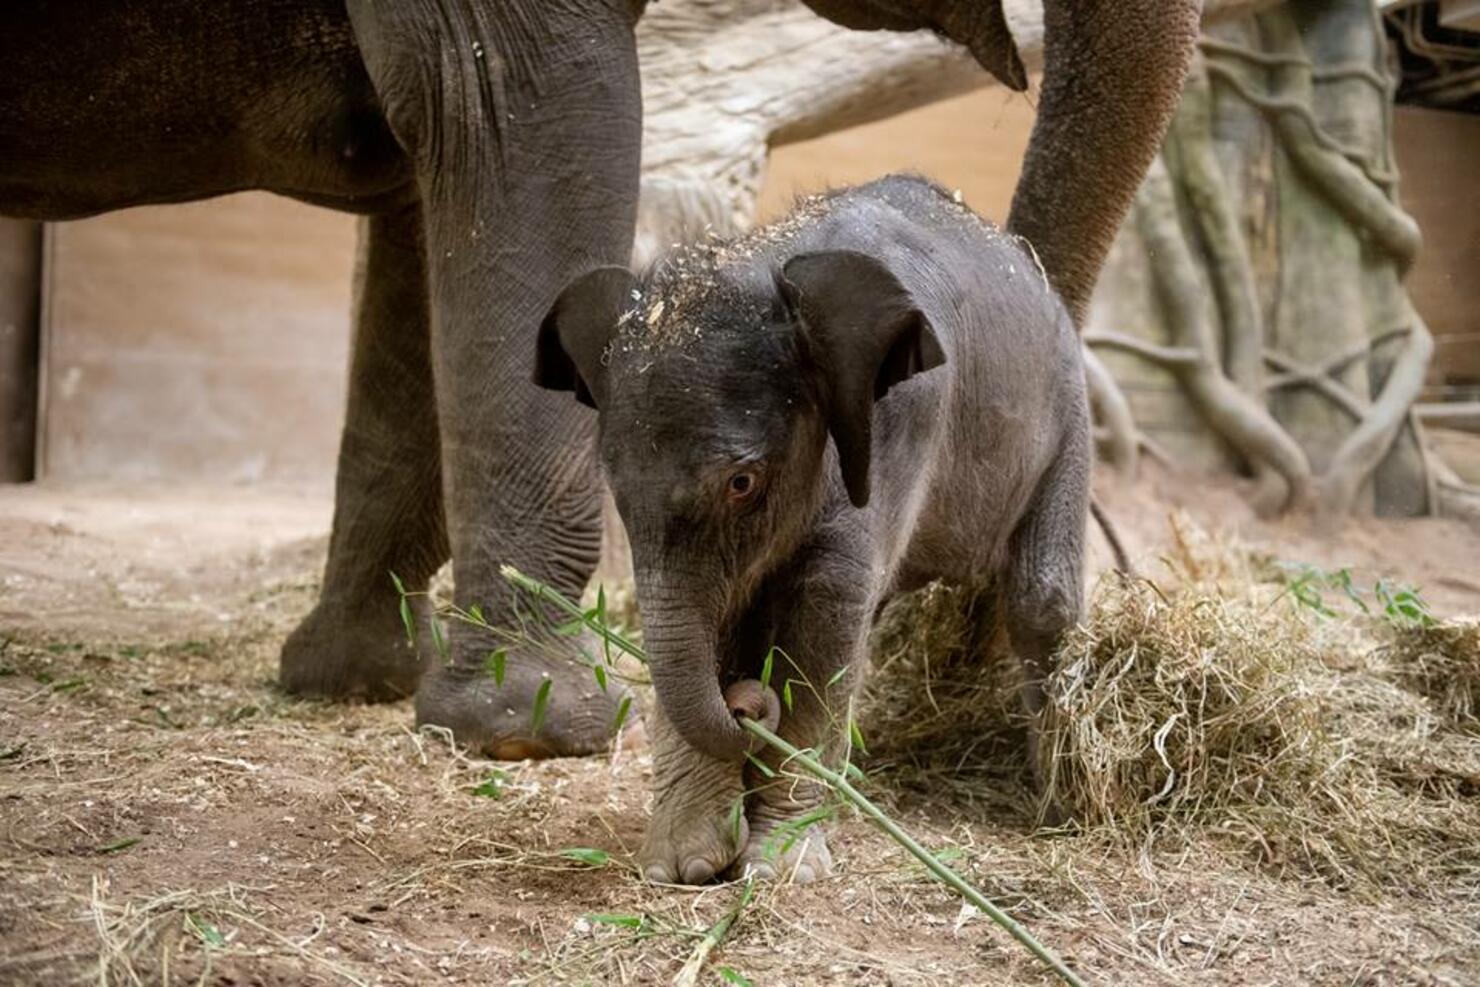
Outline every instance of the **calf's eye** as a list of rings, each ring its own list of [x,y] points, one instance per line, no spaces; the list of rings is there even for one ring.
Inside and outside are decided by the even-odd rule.
[[[759,484],[758,478],[755,472],[750,470],[740,470],[731,474],[728,480],[727,488],[730,499],[739,501],[747,499],[753,495],[758,488]]]

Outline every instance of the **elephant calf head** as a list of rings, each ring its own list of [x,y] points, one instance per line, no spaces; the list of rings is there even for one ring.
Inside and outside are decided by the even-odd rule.
[[[689,744],[715,757],[736,759],[751,746],[731,714],[765,712],[767,703],[743,688],[723,695],[724,682],[741,674],[720,659],[734,619],[761,580],[796,554],[811,531],[825,497],[840,486],[856,508],[869,502],[872,405],[894,385],[945,361],[931,326],[887,262],[847,249],[747,257],[741,249],[708,244],[678,252],[642,278],[620,268],[598,268],[575,281],[559,296],[539,333],[535,380],[542,387],[573,392],[577,399],[599,411],[600,455],[630,539],[652,677],[663,710]]]

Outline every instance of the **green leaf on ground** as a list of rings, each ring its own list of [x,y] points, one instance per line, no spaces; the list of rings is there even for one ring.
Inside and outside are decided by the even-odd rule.
[[[507,776],[504,772],[494,769],[485,780],[471,789],[471,794],[480,797],[495,799],[500,798],[502,794],[502,788],[507,780]]]
[[[210,947],[220,948],[227,945],[227,940],[213,924],[187,911],[185,918],[185,927]]]

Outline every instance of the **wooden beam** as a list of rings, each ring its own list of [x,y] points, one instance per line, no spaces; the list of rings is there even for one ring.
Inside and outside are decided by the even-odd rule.
[[[0,482],[24,482],[35,478],[35,466],[39,348],[39,311],[41,268],[41,225],[35,222],[0,219]]]

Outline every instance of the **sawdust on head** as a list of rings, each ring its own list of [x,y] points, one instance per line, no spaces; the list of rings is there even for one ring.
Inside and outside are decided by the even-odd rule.
[[[872,185],[831,190],[799,197],[790,213],[768,224],[728,238],[709,230],[699,241],[675,245],[655,262],[632,294],[630,306],[620,315],[613,348],[650,350],[671,348],[704,334],[704,310],[718,303],[732,313],[743,313],[755,303],[729,273],[758,264],[777,267],[783,264],[798,236],[841,207],[872,190]],[[996,226],[966,206],[962,196],[916,175],[883,180],[882,203],[929,227],[957,226],[996,237],[1001,234]],[[1027,241],[1016,238],[1043,275],[1041,264]],[[763,313],[756,310],[751,321],[759,322]]]

